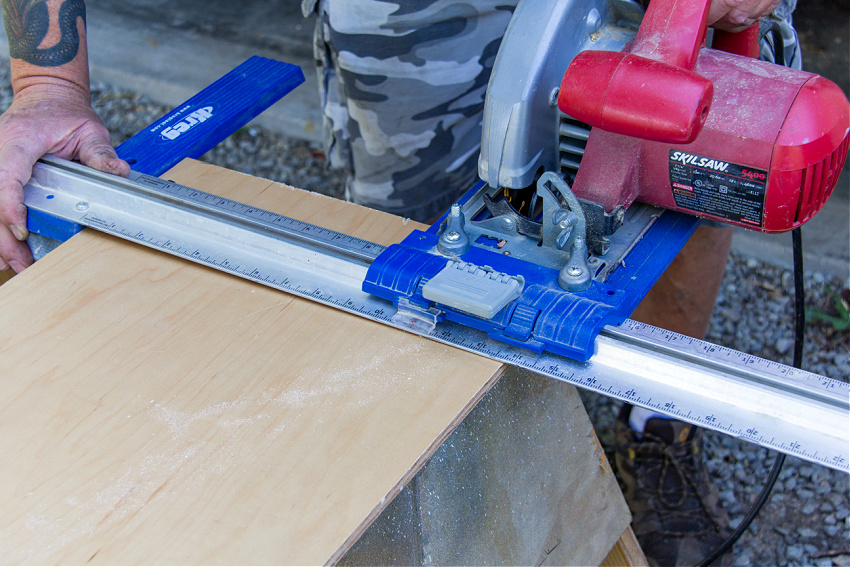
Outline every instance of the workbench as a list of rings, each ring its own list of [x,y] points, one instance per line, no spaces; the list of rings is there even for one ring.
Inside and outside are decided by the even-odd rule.
[[[630,516],[575,388],[85,229],[0,289],[0,448],[8,460],[0,474],[0,561],[11,563],[233,563],[317,564],[338,562],[572,564],[600,563],[625,531],[609,564],[642,562],[627,529]],[[175,181],[384,244],[400,240],[416,223],[340,201],[192,161],[185,161],[164,176]]]

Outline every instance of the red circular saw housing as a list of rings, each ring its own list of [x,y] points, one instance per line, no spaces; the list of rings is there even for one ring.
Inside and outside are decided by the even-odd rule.
[[[802,86],[787,115],[776,141],[770,167],[771,183],[767,195],[771,200],[766,203],[766,210],[776,210],[788,202],[794,209],[793,217],[788,212],[770,220],[781,230],[798,226],[807,221],[823,207],[836,185],[847,156],[850,143],[850,114],[846,97],[837,85],[819,76],[813,76]]]
[[[584,51],[575,57],[564,75],[557,104],[564,113],[593,126],[573,187],[576,196],[602,204],[609,213],[617,206],[627,207],[636,200],[765,232],[785,232],[809,220],[825,203],[836,184],[847,155],[850,129],[850,106],[842,90],[822,77],[753,59],[758,52],[758,25],[737,34],[715,33],[718,50],[705,48],[709,0],[652,0],[633,43],[620,52]]]
[[[636,200],[764,232],[784,232],[804,223],[820,210],[833,191],[847,155],[850,138],[850,105],[838,85],[816,75],[703,47],[697,59],[694,72],[715,85],[708,115],[693,142],[681,144],[650,140],[631,125],[642,123],[637,117],[645,114],[657,121],[667,105],[673,116],[680,116],[675,96],[648,109],[644,97],[633,98],[629,117],[623,97],[617,97],[617,115],[625,118],[626,128],[605,119],[604,109],[588,113],[589,123],[594,127],[573,188],[577,196],[603,204],[608,212],[618,205],[628,206]],[[574,110],[581,112],[583,103],[576,103],[577,88],[571,86],[574,75],[566,73],[559,102],[560,109],[575,118]],[[661,74],[653,84],[659,93],[672,92]],[[588,107],[605,105],[605,96],[600,96]],[[620,84],[620,93],[629,90]]]

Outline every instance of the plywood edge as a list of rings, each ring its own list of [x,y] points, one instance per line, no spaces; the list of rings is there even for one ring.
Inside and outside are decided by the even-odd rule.
[[[602,567],[644,567],[648,566],[648,562],[641,548],[630,525],[626,530],[614,546],[609,554],[601,564]]]
[[[503,364],[466,404],[445,429],[434,440],[428,448],[406,472],[373,510],[366,517],[327,561],[325,565],[333,565],[337,564],[401,491],[425,465],[443,443],[491,389],[507,370],[508,365]]]

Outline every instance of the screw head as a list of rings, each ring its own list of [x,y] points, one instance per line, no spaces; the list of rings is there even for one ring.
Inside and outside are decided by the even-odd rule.
[[[515,225],[514,220],[510,218],[502,218],[501,221],[502,228],[503,228],[507,230],[513,230],[513,229]]]
[[[455,231],[450,231],[445,234],[445,240],[449,241],[450,242],[455,242],[459,240],[460,240],[461,236],[459,232]]]
[[[599,12],[596,8],[592,8],[589,12],[586,17],[585,23],[587,34],[593,34],[598,31],[601,27],[601,16]]]
[[[583,269],[577,266],[570,266],[567,270],[567,274],[572,277],[578,277],[582,275],[583,273]]]
[[[75,209],[80,212],[85,211],[89,208],[89,203],[88,203],[84,201],[80,201],[75,205]]]

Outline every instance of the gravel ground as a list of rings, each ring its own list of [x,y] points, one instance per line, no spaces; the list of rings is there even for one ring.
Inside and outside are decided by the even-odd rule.
[[[788,456],[769,501],[735,548],[735,565],[850,565],[850,476]],[[729,261],[708,336],[710,342],[791,365],[793,353],[793,276],[790,271],[733,254]],[[757,497],[773,463],[775,453],[755,445],[707,430],[704,451],[707,463],[719,486],[721,499],[735,527]],[[808,326],[803,367],[807,370],[845,381],[850,380],[850,330],[837,331],[829,324],[816,320]],[[583,392],[582,397],[609,456],[613,461],[613,426],[620,404],[598,395]],[[837,294],[849,299],[846,282],[817,273],[807,273],[807,309],[827,313]]]
[[[847,475],[789,457],[769,502],[735,549],[735,565],[850,565],[850,488]],[[789,271],[735,255],[730,258],[708,339],[715,343],[790,365],[793,347],[793,279]],[[341,198],[345,180],[338,174],[327,171],[323,152],[304,142],[283,139],[255,127],[244,128],[201,159],[238,171]],[[763,448],[708,431],[705,452],[709,467],[718,481],[724,506],[736,524],[744,515],[751,501],[755,499],[775,457]],[[100,84],[93,87],[94,104],[118,144],[169,110],[136,94]],[[836,330],[830,322],[814,321],[808,328],[804,369],[848,382],[850,378],[850,330]],[[836,297],[850,298],[845,280],[817,273],[808,273],[807,308],[830,313]],[[584,399],[605,446],[611,448],[611,428],[620,404],[598,395],[585,393]],[[4,110],[12,100],[9,87],[0,88],[0,105]],[[8,66],[0,67],[0,84],[8,85]]]

